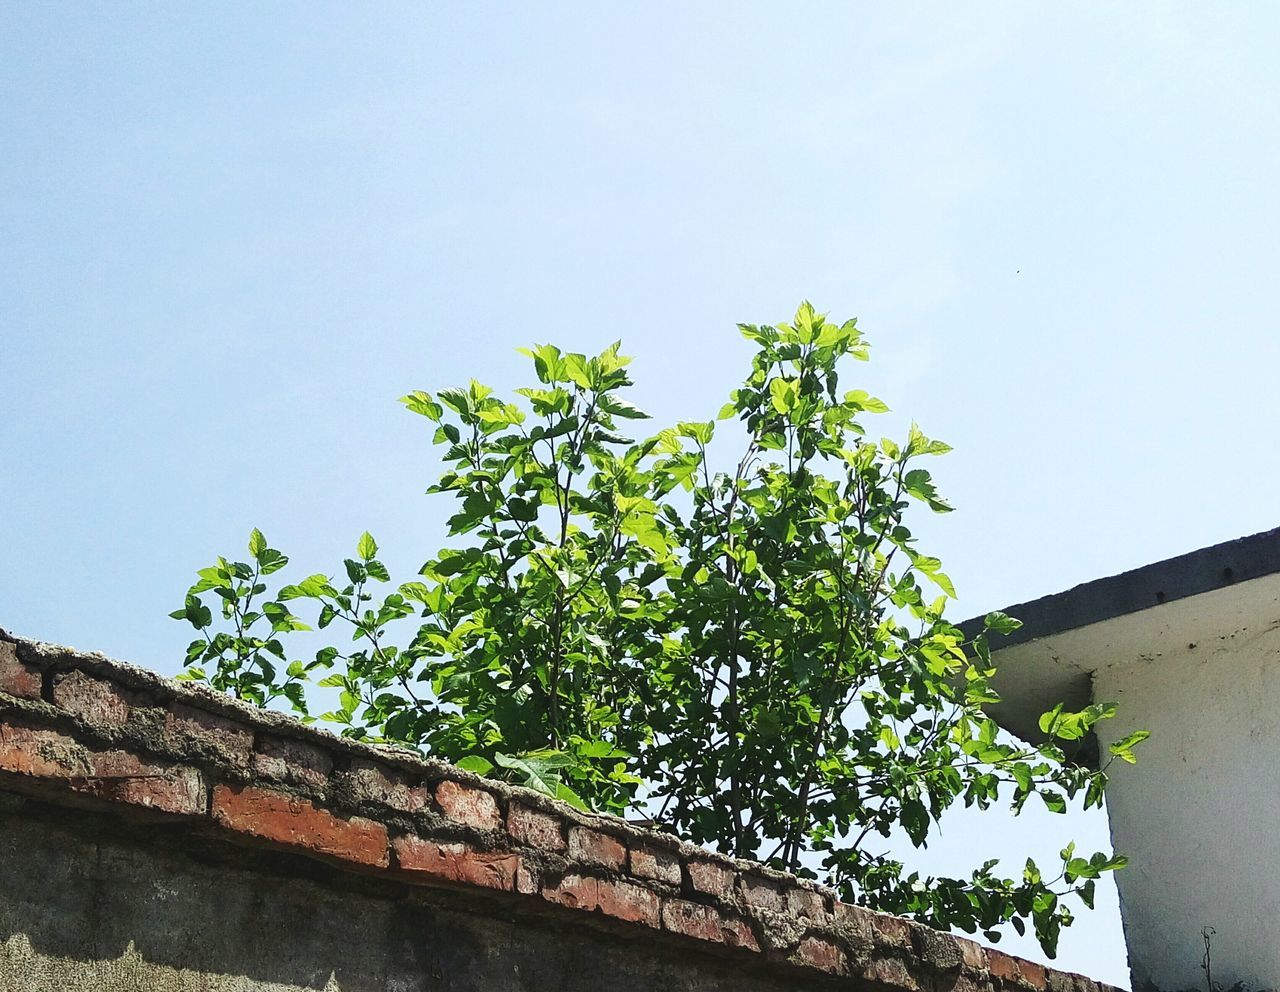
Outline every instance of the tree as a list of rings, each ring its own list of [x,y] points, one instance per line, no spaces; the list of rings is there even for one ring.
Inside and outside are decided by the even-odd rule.
[[[903,442],[868,437],[863,424],[888,407],[862,390],[839,392],[839,374],[847,359],[866,361],[869,349],[854,321],[834,324],[805,303],[789,324],[740,327],[757,348],[750,374],[713,421],[681,423],[638,442],[620,434],[623,424],[647,417],[621,395],[631,384],[616,344],[594,358],[544,345],[528,350],[538,382],[508,403],[483,385],[408,394],[401,402],[431,422],[445,469],[430,492],[454,495],[448,546],[424,563],[419,578],[374,595],[390,578],[371,535],[363,535],[341,581],[319,573],[269,593],[266,578],[288,562],[254,530],[248,563],[221,559],[201,573],[175,616],[198,628],[185,675],[264,706],[284,698],[309,721],[307,682],[336,690],[337,706],[320,716],[349,735],[413,747],[486,775],[518,781],[578,805],[619,813],[637,810],[688,839],[832,883],[849,900],[998,939],[1002,923],[1022,932],[1028,919],[1050,954],[1072,915],[1063,898],[1072,894],[1091,907],[1095,879],[1125,863],[1119,856],[1078,857],[1069,845],[1052,880],[1030,861],[1016,878],[1001,877],[990,859],[965,879],[925,878],[870,844],[901,832],[920,848],[948,808],[1008,803],[1016,813],[1034,796],[1054,811],[1100,805],[1108,773],[1070,760],[1097,722],[1115,715],[1112,703],[1044,714],[1042,745],[1012,743],[983,711],[998,699],[988,637],[1017,629],[1017,620],[991,613],[981,634],[968,639],[943,614],[955,591],[939,560],[920,551],[907,523],[917,508],[949,512],[922,461],[951,450],[913,426]],[[310,627],[291,611],[297,600],[309,601],[321,630],[335,623],[352,630],[354,649],[323,646],[309,662],[288,659],[282,637]],[[740,457],[715,470],[717,422],[744,436]],[[1141,731],[1112,746],[1110,760],[1132,761]],[[222,599],[217,631],[206,593]]]

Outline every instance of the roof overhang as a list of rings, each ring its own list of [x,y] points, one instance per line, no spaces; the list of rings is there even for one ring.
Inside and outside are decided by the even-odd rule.
[[[1093,673],[1103,667],[1159,657],[1194,644],[1224,638],[1250,625],[1276,620],[1280,593],[1280,532],[1278,528],[1086,583],[1061,593],[1008,607],[1004,612],[1024,622],[1022,628],[1007,637],[992,639],[997,671],[993,684],[1003,698],[990,712],[1003,728],[1026,741],[1037,742],[1043,739],[1038,727],[1039,716],[1061,701],[1070,709],[1081,709],[1091,701]],[[981,631],[981,616],[960,625],[968,634]],[[1076,758],[1090,764],[1094,755],[1082,753]]]

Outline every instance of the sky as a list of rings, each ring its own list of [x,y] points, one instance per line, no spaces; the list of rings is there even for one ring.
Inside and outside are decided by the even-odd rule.
[[[925,522],[922,541],[960,587],[959,618],[1276,525],[1277,313],[1280,147],[1280,6],[1268,3],[733,3],[687,5],[0,4],[0,627],[177,673],[188,632],[169,618],[198,567],[240,550],[254,525],[307,572],[335,570],[366,527],[395,573],[407,575],[441,544],[448,502],[422,494],[437,467],[425,422],[397,406],[398,395],[478,379],[508,391],[530,378],[518,346],[544,341],[597,351],[619,337],[634,358],[635,400],[661,423],[714,416],[751,355],[734,323],[784,320],[804,297],[839,320],[854,315],[875,348],[854,381],[889,401],[886,434],[915,421],[956,448],[931,468],[958,511]],[[1048,859],[1072,836],[1091,850],[1108,844],[1104,817],[958,818],[925,856],[929,866],[962,867],[994,847],[1016,867],[1029,852]],[[1128,985],[1114,888],[1063,938],[1059,965]],[[1001,944],[1042,960],[1029,940]]]

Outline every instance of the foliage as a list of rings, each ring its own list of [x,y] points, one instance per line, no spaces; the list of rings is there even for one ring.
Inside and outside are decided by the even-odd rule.
[[[419,578],[392,588],[372,536],[363,535],[340,583],[321,573],[279,588],[269,601],[263,580],[287,561],[254,530],[248,562],[219,561],[201,572],[177,616],[202,632],[188,650],[189,676],[263,705],[284,697],[309,720],[303,684],[322,668],[337,705],[321,716],[352,736],[400,743],[577,803],[617,813],[635,810],[693,841],[832,882],[848,899],[998,939],[998,926],[1031,924],[1048,951],[1072,917],[1063,897],[1071,893],[1091,906],[1095,880],[1124,859],[1064,849],[1058,876],[1049,879],[1030,861],[1017,878],[1002,877],[993,859],[964,879],[924,878],[873,844],[900,832],[920,848],[949,807],[1009,804],[1016,813],[1034,796],[1052,811],[1100,805],[1107,774],[1068,760],[1114,704],[1044,714],[1041,746],[1010,742],[983,710],[996,701],[989,637],[1015,630],[1018,622],[997,612],[970,638],[943,616],[956,591],[938,560],[920,551],[907,524],[914,507],[949,512],[923,462],[951,450],[913,426],[902,442],[868,436],[863,425],[887,406],[862,390],[839,391],[840,366],[869,354],[856,322],[832,323],[804,303],[791,323],[740,328],[756,349],[749,376],[713,422],[685,422],[636,442],[620,431],[647,416],[621,395],[631,384],[616,344],[594,358],[544,345],[528,350],[538,382],[508,403],[483,385],[408,394],[401,402],[431,422],[445,470],[430,491],[454,496],[449,545],[423,564]],[[290,611],[295,600],[309,600],[321,630],[336,623],[352,631],[352,648],[324,647],[308,662],[286,660],[282,636],[308,627]],[[739,457],[717,472],[717,426],[742,439]],[[1112,746],[1111,759],[1132,760],[1141,731]],[[208,593],[221,598],[223,629],[214,634]]]

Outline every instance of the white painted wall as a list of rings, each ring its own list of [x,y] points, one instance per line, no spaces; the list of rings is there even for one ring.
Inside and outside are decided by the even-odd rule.
[[[998,652],[996,685],[1005,698],[992,715],[1015,734],[1032,733],[1037,716],[1061,698],[1076,707],[1089,699],[1119,702],[1118,716],[1098,726],[1103,759],[1109,743],[1135,729],[1149,729],[1151,738],[1138,747],[1138,764],[1113,763],[1107,804],[1114,848],[1130,857],[1130,866],[1116,875],[1135,992],[1155,987],[1163,992],[1204,991],[1202,926],[1215,927],[1212,948],[1213,979],[1227,990],[1239,981],[1254,989],[1280,989],[1280,573],[1018,644]]]
[[[1163,990],[1204,989],[1202,926],[1213,926],[1212,961],[1214,980],[1228,987],[1241,980],[1255,989],[1280,987],[1280,626],[1269,624],[1257,629],[1245,629],[1148,658],[1102,666],[1095,671],[1095,699],[1119,701],[1122,716],[1101,725],[1103,752],[1117,734],[1138,726],[1153,734],[1139,749],[1139,765],[1114,764],[1108,804],[1114,847],[1130,857],[1132,865],[1117,876],[1135,991],[1150,983]]]

